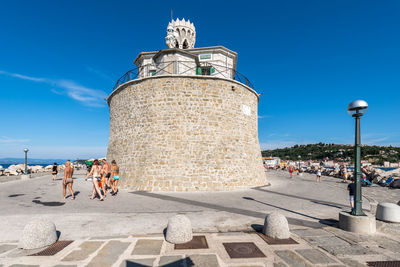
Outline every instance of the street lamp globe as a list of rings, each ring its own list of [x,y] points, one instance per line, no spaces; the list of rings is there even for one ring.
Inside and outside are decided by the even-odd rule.
[[[24,150],[25,154],[26,153],[30,150],[26,148]]]
[[[349,104],[347,110],[349,114],[353,117],[360,117],[366,112],[368,108],[368,104],[366,101],[362,100],[355,100]]]

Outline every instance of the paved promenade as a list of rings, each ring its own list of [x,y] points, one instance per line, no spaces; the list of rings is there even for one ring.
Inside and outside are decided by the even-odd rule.
[[[345,185],[337,179],[324,177],[322,183],[315,182],[315,176],[305,174],[290,179],[287,173],[271,171],[266,173],[272,185],[234,192],[204,193],[161,193],[122,191],[115,197],[109,195],[103,202],[88,199],[91,192],[91,182],[83,180],[84,174],[77,174],[73,184],[77,194],[76,199],[63,201],[61,193],[61,178],[54,183],[49,175],[25,181],[13,181],[0,184],[0,265],[9,266],[347,266],[362,266],[370,261],[400,260],[400,226],[378,222],[378,234],[371,236],[356,235],[339,230],[336,226],[339,211],[348,209],[348,195]],[[38,251],[23,251],[16,248],[18,240],[27,221],[37,215],[46,217],[55,223],[60,234],[60,240],[75,241],[54,256],[26,256]],[[195,235],[204,235],[209,248],[197,249],[176,249],[164,240],[162,233],[167,224],[168,218],[178,213],[185,214],[191,219]],[[299,244],[283,245],[269,245],[254,231],[260,229],[266,214],[276,210],[281,212],[288,218],[293,238]],[[242,259],[230,257],[223,243],[253,242],[265,257],[249,258]],[[370,209],[369,201],[374,202],[372,197],[378,190],[385,194],[388,201],[396,202],[399,194],[386,188],[368,188],[364,190],[367,198],[363,200],[363,208]],[[249,248],[242,248],[238,250],[245,253]]]

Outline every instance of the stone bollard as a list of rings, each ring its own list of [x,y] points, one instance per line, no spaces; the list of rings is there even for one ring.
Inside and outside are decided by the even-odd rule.
[[[172,217],[168,220],[168,224],[166,232],[166,241],[167,241],[174,244],[181,244],[186,243],[192,240],[193,237],[192,230],[191,222],[187,216],[178,214]]]
[[[280,213],[275,211],[266,216],[264,224],[263,233],[269,237],[277,239],[286,239],[290,238],[290,233],[287,218],[286,220],[285,216]]]
[[[56,242],[57,238],[56,228],[55,224],[47,219],[38,217],[31,220],[24,228],[22,236],[20,240],[19,246],[24,249],[36,249],[48,246]]]
[[[400,206],[395,204],[396,203],[390,203],[384,202],[386,203],[379,203],[377,207],[376,214],[376,219],[383,221],[388,222],[400,223]]]

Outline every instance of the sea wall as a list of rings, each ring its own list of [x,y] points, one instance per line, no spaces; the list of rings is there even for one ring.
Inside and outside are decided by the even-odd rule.
[[[108,99],[110,111],[110,133],[107,160],[115,159],[120,167],[120,183],[123,188],[151,191],[207,191],[234,190],[267,184],[259,146],[258,134],[257,107],[259,98],[256,92],[250,88],[232,80],[201,76],[173,76],[158,76],[131,81],[122,85],[112,93]]]

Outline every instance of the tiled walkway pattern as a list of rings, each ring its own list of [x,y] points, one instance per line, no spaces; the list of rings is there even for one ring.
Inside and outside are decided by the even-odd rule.
[[[173,244],[166,242],[161,234],[137,236],[103,237],[81,240],[77,240],[54,256],[26,256],[28,252],[23,252],[14,244],[0,244],[0,266],[87,266],[100,267],[163,266],[211,266],[272,266],[276,267],[291,266],[299,267],[310,266],[366,266],[367,261],[377,261],[400,260],[400,240],[381,235],[367,236],[357,235],[331,227],[316,229],[304,227],[292,230],[292,238],[299,244],[283,245],[269,245],[256,233],[248,233],[240,232],[195,234],[205,236],[209,249],[175,249]],[[240,242],[253,243],[261,253],[256,258],[231,258],[226,250],[226,244]],[[253,252],[249,249],[242,247],[237,252],[243,255]]]

